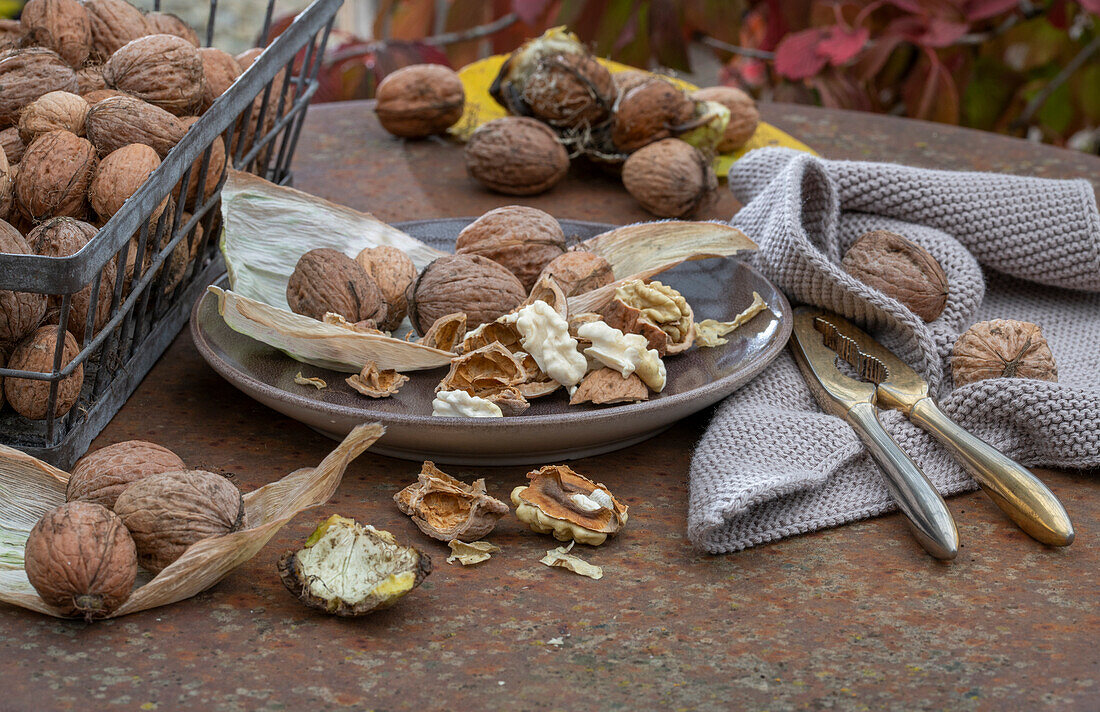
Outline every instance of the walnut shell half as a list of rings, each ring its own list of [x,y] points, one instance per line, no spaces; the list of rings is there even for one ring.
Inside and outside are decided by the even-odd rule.
[[[865,284],[897,300],[926,322],[934,321],[941,315],[946,305],[949,291],[946,275],[936,259],[922,247],[895,233],[883,230],[876,230],[863,235],[849,248],[842,260],[844,270]]]
[[[394,500],[400,510],[411,518],[418,528],[428,536],[443,541],[458,539],[465,541],[474,541],[488,535],[499,521],[510,509],[507,505],[487,494],[484,479],[477,479],[471,484],[467,484],[441,471],[430,461],[425,461],[417,481],[394,495]]]
[[[538,533],[552,533],[555,538],[561,541],[573,540],[590,545],[601,545],[608,536],[616,534],[627,522],[627,507],[619,502],[604,485],[596,483],[563,465],[549,465],[527,474],[530,486],[514,488],[511,497],[518,518]]]
[[[1052,352],[1038,325],[1028,322],[1000,319],[975,324],[957,339],[954,346],[952,360],[952,375],[956,387],[990,378],[1026,378],[1053,381],[1058,381],[1057,367]]]

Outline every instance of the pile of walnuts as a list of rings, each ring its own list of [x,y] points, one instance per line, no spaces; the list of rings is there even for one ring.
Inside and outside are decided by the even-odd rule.
[[[20,21],[0,20],[0,253],[66,257],[80,250],[144,183],[168,152],[211,105],[260,54],[257,48],[234,57],[216,48],[201,48],[196,32],[173,14],[143,13],[123,0],[28,0]],[[0,364],[14,369],[51,372],[58,331],[40,325],[57,322],[61,297],[0,291]],[[103,327],[109,316],[116,283],[123,279],[125,296],[134,277],[140,232],[131,239],[126,264],[107,263],[101,274],[98,294],[91,294],[91,285],[73,295],[62,359],[62,368],[76,356],[81,345]],[[152,212],[152,228],[165,210],[174,210],[181,201],[189,208],[213,195],[222,178],[226,153],[222,138],[217,138],[202,186],[198,159],[187,186],[181,186]],[[50,382],[8,378],[3,393],[16,411],[31,419],[45,418]],[[168,293],[182,281],[202,242],[200,226],[190,241],[182,241],[164,265],[163,292]],[[82,367],[60,382],[55,415],[61,416],[73,406],[82,386]],[[237,140],[249,143],[274,124],[276,111],[268,110],[261,128],[256,109]],[[142,273],[162,244],[145,247]]]
[[[203,539],[228,534],[246,527],[244,503],[239,489],[227,478],[210,472],[188,469],[182,459],[165,447],[146,441],[125,441],[91,452],[76,463],[67,485],[66,503],[47,511],[30,532],[24,552],[26,577],[44,601],[65,615],[96,619],[108,616],[129,598],[139,566],[156,575],[181,557],[189,546]]]
[[[548,190],[565,177],[573,157],[583,156],[596,163],[621,169],[623,184],[647,211],[662,217],[684,217],[699,211],[712,201],[718,182],[711,165],[714,154],[738,149],[752,137],[760,120],[754,101],[747,93],[732,87],[712,87],[689,93],[661,77],[638,70],[612,74],[571,34],[558,27],[528,42],[508,56],[489,92],[512,116],[486,122],[471,134],[465,149],[467,173],[489,189],[511,195],[532,195]],[[417,137],[444,132],[461,117],[464,97],[458,75],[438,65],[414,65],[390,74],[378,87],[376,112],[383,127],[398,136]]]

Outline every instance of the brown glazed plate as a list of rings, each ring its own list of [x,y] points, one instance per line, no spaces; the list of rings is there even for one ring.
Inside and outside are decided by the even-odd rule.
[[[523,416],[499,418],[444,418],[431,416],[434,389],[446,370],[409,372],[411,379],[394,397],[372,400],[352,390],[344,381],[348,375],[297,362],[272,347],[230,330],[219,315],[215,296],[206,292],[194,307],[190,324],[194,343],[207,362],[230,383],[258,401],[330,437],[340,439],[360,422],[380,421],[388,430],[371,451],[394,457],[451,464],[489,465],[542,464],[589,456],[627,447],[660,433],[680,419],[711,406],[753,378],[777,356],[787,342],[792,326],[791,308],[782,293],[754,269],[738,260],[727,258],[688,262],[657,277],[681,292],[692,306],[697,319],[730,320],[750,304],[755,290],[771,307],[728,336],[729,343],[717,347],[691,350],[665,359],[668,376],[666,389],[645,402],[614,406],[570,406],[564,389],[534,401]],[[456,235],[473,217],[398,223],[397,227],[435,247],[452,250]],[[612,225],[561,220],[566,235],[582,239],[604,232]],[[323,379],[329,386],[322,390],[294,383],[298,373]]]

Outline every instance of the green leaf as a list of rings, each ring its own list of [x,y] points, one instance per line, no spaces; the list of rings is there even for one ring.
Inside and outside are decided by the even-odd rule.
[[[992,59],[983,57],[977,60],[972,76],[965,89],[963,97],[963,112],[965,126],[992,131],[997,120],[1005,111],[1012,99],[1018,82],[1014,74]]]
[[[1036,115],[1040,125],[1059,135],[1063,135],[1073,119],[1073,109],[1069,85],[1063,83],[1056,88],[1047,98],[1042,107]]]
[[[1100,121],[1100,63],[1093,63],[1084,67],[1076,73],[1075,78],[1077,104],[1088,120],[1095,123]]]

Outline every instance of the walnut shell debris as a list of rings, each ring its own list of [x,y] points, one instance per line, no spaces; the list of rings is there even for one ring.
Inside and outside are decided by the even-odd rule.
[[[519,278],[527,292],[532,288],[545,265],[555,258],[563,254],[566,248],[565,236],[557,220],[543,211],[526,206],[510,205],[489,211],[464,228],[456,238],[455,249],[456,254],[474,254],[486,257],[504,266]]]
[[[691,121],[695,112],[695,103],[685,92],[668,82],[657,79],[639,85],[621,95],[615,107],[612,121],[611,138],[616,148],[624,153],[632,153],[647,145],[676,135],[680,128]]]
[[[424,336],[416,339],[416,343],[446,351],[456,352],[460,347],[466,334],[466,314],[461,312],[441,316],[435,321]],[[410,332],[408,337],[412,337],[414,333]]]
[[[631,154],[623,165],[622,180],[628,192],[648,211],[660,217],[676,218],[688,216],[708,206],[714,199],[718,184],[716,176],[710,162],[698,149],[679,139],[669,138],[645,146]]]
[[[604,319],[609,325],[626,333],[635,333],[646,337],[650,348],[657,350],[660,356],[681,353],[693,345],[695,334],[694,314],[686,299],[675,289],[658,281],[645,282],[641,280],[633,280],[622,285],[615,290],[615,296],[603,311]]]
[[[43,95],[53,91],[77,92],[78,88],[76,74],[59,55],[48,49],[37,47],[0,51],[0,127],[15,124],[22,108]]]
[[[110,153],[100,162],[89,189],[89,200],[92,207],[102,220],[107,220],[119,211],[123,205],[146,181],[161,164],[161,160],[154,149],[143,144],[129,144]],[[150,218],[153,222],[158,219],[167,205],[168,196],[153,211]]]
[[[378,325],[383,331],[392,331],[398,327],[407,314],[408,308],[406,292],[417,276],[416,267],[406,253],[398,248],[390,246],[380,246],[371,248],[364,248],[356,257],[356,261],[373,280],[379,288],[387,306],[386,318]]]
[[[28,0],[22,11],[20,18],[27,42],[34,45],[44,47],[57,52],[68,65],[75,68],[82,66],[89,56],[92,44],[91,24],[88,12],[83,5],[75,0]]]
[[[466,168],[469,175],[493,191],[514,195],[531,195],[547,191],[565,177],[569,167],[569,155],[552,129],[539,121],[525,117],[506,117],[487,122],[476,129],[467,142],[465,149]]]
[[[569,400],[570,405],[589,403],[599,405],[637,402],[647,400],[649,396],[649,389],[637,375],[632,373],[625,378],[616,371],[605,367],[594,370],[587,374]]]
[[[394,500],[401,511],[410,517],[420,530],[430,537],[446,542],[455,539],[474,541],[488,535],[499,520],[510,510],[506,503],[487,495],[484,479],[477,479],[471,484],[467,484],[441,471],[430,461],[425,461],[417,481],[394,495]]]
[[[118,496],[114,508],[133,537],[141,566],[152,573],[158,573],[173,563],[193,544],[203,539],[231,533],[245,527],[245,510],[242,496],[237,487],[223,476],[199,470],[185,470],[148,475],[130,484]]]
[[[292,311],[321,321],[328,312],[339,314],[352,323],[370,319],[378,322],[386,317],[386,304],[378,287],[357,262],[338,251],[326,247],[309,251],[300,258],[289,280],[286,294],[288,303]]]
[[[94,225],[68,217],[49,219],[35,228],[27,236],[27,241],[36,254],[52,257],[66,257],[74,254],[83,248],[98,232]],[[80,344],[85,339],[92,299],[92,283],[71,296],[67,329]],[[116,279],[116,264],[109,260],[102,269],[98,294],[96,299],[93,335],[99,331],[108,320]],[[63,298],[58,295],[49,295],[47,305],[51,315],[48,320],[56,323]]]
[[[722,137],[716,147],[717,152],[725,153],[739,149],[753,137],[759,123],[759,113],[754,99],[741,89],[729,86],[718,86],[695,90],[690,96],[695,101],[712,101],[724,105],[730,112],[730,118]]]
[[[179,456],[167,448],[152,442],[137,440],[129,440],[102,447],[81,457],[73,467],[66,489],[66,501],[82,501],[96,503],[113,510],[118,497],[131,483],[148,476],[159,473],[186,470],[185,464]]]
[[[41,294],[0,290],[0,352],[10,352],[12,347],[28,335],[41,323],[47,309],[47,296]],[[9,224],[0,219],[0,253],[11,254],[33,254],[33,251],[24,237]]]
[[[527,474],[530,485],[515,488],[510,496],[518,518],[538,533],[550,533],[561,542],[571,540],[597,546],[621,530],[628,520],[627,507],[621,504],[604,485],[596,483],[564,465],[549,465]]]
[[[531,288],[527,297],[516,310],[530,305],[537,301],[542,301],[564,318],[568,319],[568,301],[563,291],[554,278],[549,275],[541,275]]]
[[[153,12],[144,16],[152,34],[162,34],[173,35],[185,40],[197,49],[201,46],[201,42],[195,30],[181,18],[174,14],[162,12]]]
[[[204,81],[204,89],[199,111],[204,114],[215,101],[219,97],[235,82],[242,72],[240,65],[233,56],[220,49],[212,47],[199,48],[199,53],[203,65]]]
[[[137,575],[137,559],[134,542],[120,518],[102,505],[86,502],[70,502],[47,511],[29,533],[24,552],[24,567],[28,580],[45,602],[66,616],[81,616],[89,621],[105,617],[121,606],[129,597]]]
[[[506,268],[492,260],[479,255],[456,254],[438,258],[427,266],[408,288],[408,317],[419,334],[425,334],[430,326],[440,317],[458,312],[466,313],[468,327],[473,328],[492,321],[518,306],[526,296],[526,291],[517,277]]]
[[[57,130],[65,130],[82,137],[85,132],[85,122],[90,107],[87,101],[77,94],[61,91],[56,91],[45,94],[23,108],[20,114],[18,128],[21,141],[25,145],[29,145],[40,135]]]
[[[570,250],[556,257],[544,267],[541,276],[551,276],[559,285],[566,297],[576,296],[610,284],[615,281],[611,265],[606,259],[595,253],[582,250]]]
[[[492,396],[511,387],[517,386],[527,381],[530,375],[524,366],[522,360],[498,342],[494,342],[452,359],[450,370],[436,388],[436,392],[462,390],[473,396],[492,400]],[[505,400],[509,401],[510,409],[515,411],[518,407],[521,411],[527,409],[520,401],[522,397],[518,392],[510,392]]]
[[[465,102],[464,88],[456,72],[445,66],[437,64],[415,64],[398,69],[386,75],[377,87],[375,111],[383,128],[396,136],[416,138],[442,133],[461,118]]]
[[[863,235],[848,249],[842,260],[842,266],[847,273],[867,285],[900,302],[924,321],[931,322],[939,317],[946,306],[949,290],[946,275],[936,259],[922,247],[895,233],[883,230],[876,230]]]
[[[92,57],[99,61],[105,61],[116,51],[129,42],[152,33],[153,29],[146,20],[142,12],[124,0],[84,0],[83,4],[89,15],[92,35]]]
[[[956,387],[991,378],[1023,378],[1053,381],[1058,381],[1057,367],[1052,352],[1038,325],[1033,323],[1003,319],[976,323],[955,341],[952,358],[952,375]]]
[[[87,136],[97,148],[101,157],[129,144],[140,143],[152,147],[162,159],[176,145],[186,132],[187,128],[178,118],[167,111],[135,97],[120,95],[99,100],[90,108],[86,121]]]
[[[581,129],[598,125],[609,119],[617,94],[617,89],[608,70],[594,57],[585,53],[566,53],[548,55],[540,58],[534,70],[523,85],[522,96],[533,116],[554,126],[567,129]]]
[[[51,325],[41,327],[15,347],[6,366],[11,369],[42,373],[52,373],[59,328]],[[17,413],[31,420],[42,420],[48,416],[48,402],[51,385],[49,381],[9,377],[4,379],[3,386],[6,399]],[[60,417],[66,414],[78,400],[83,382],[83,363],[69,375],[58,382],[54,416]],[[80,349],[75,338],[67,330],[64,335],[60,368],[64,369],[77,355]]]
[[[383,398],[396,394],[405,383],[409,381],[409,377],[394,370],[390,369],[380,371],[372,360],[364,366],[360,373],[349,377],[345,379],[347,384],[356,391],[372,398]]]
[[[112,54],[103,68],[103,76],[108,86],[136,97],[178,116],[192,114],[201,106],[204,90],[203,62],[197,48],[188,41],[174,35],[156,34],[133,40]]]
[[[82,218],[87,214],[87,190],[95,173],[97,161],[95,148],[89,141],[63,129],[42,134],[26,148],[15,186],[15,198],[20,214],[26,219],[37,222],[52,217],[64,216]]]

